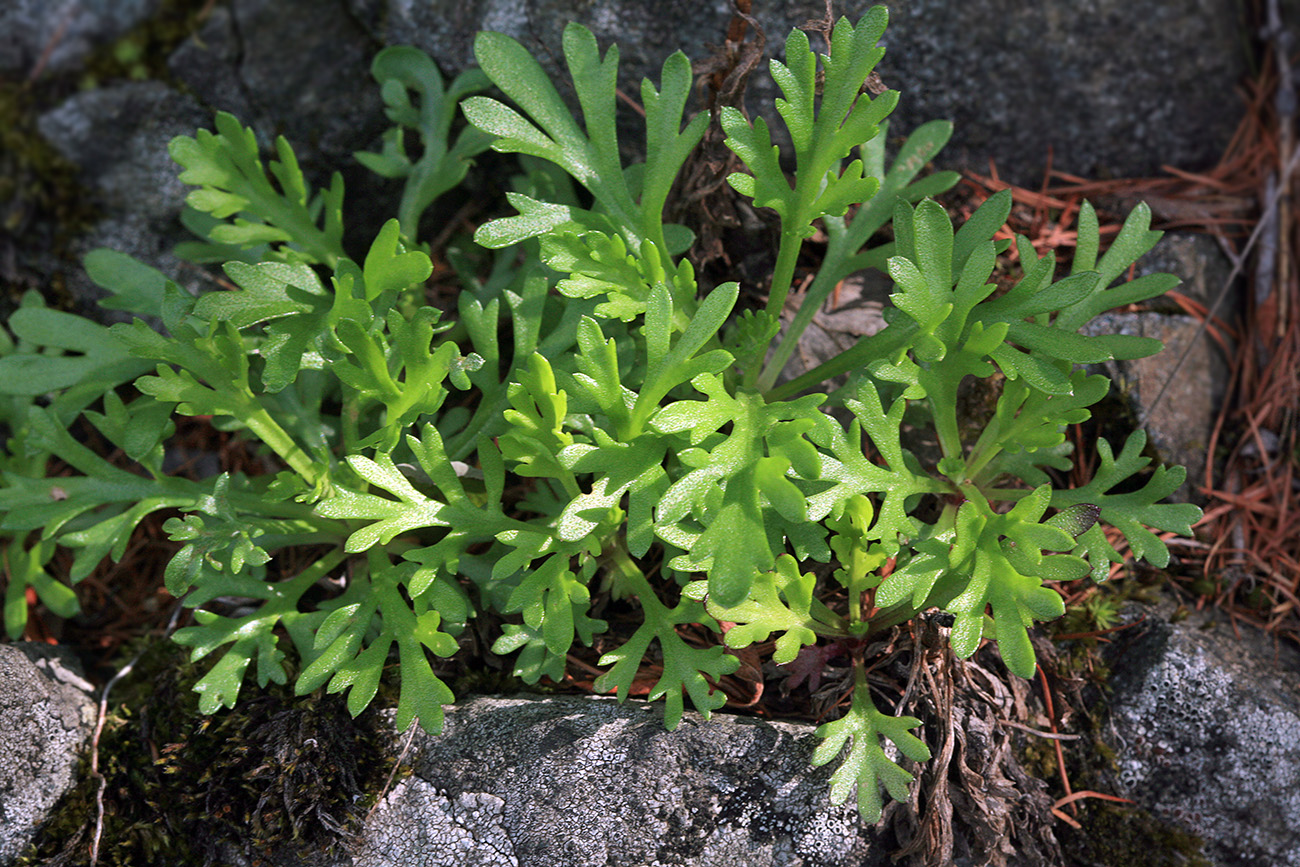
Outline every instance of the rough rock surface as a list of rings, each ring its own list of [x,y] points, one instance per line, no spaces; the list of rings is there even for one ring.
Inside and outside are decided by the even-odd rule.
[[[903,0],[890,3],[891,25],[884,42],[889,52],[881,68],[885,82],[905,93],[898,116],[904,130],[933,117],[949,118],[958,130],[948,157],[983,171],[992,157],[1005,177],[1030,183],[1038,181],[1051,147],[1054,168],[1090,177],[1155,175],[1162,165],[1205,168],[1217,161],[1244,109],[1233,89],[1247,68],[1239,44],[1238,5],[1224,0],[1191,0],[1176,4],[1153,0],[1083,0],[1031,3],[1002,0],[959,4],[944,0]]]
[[[294,146],[300,162],[338,168],[351,164],[351,152],[367,147],[388,124],[383,115],[380,93],[369,73],[371,59],[379,49],[339,3],[322,3],[317,0],[233,0],[216,6],[198,34],[181,45],[169,60],[169,69],[204,103],[214,109],[230,112],[262,135],[267,146],[275,135],[284,135]]]
[[[1174,273],[1182,280],[1176,291],[1208,306],[1215,304],[1232,273],[1232,266],[1216,239],[1212,235],[1175,231],[1168,231],[1151,251],[1144,255],[1138,263],[1135,276],[1142,276],[1153,273]],[[1232,307],[1239,295],[1230,290],[1215,314],[1229,320],[1234,313]],[[1157,201],[1152,207],[1158,222],[1162,215]],[[1120,210],[1127,214],[1135,204],[1125,202]]]
[[[635,95],[640,77],[657,73],[665,56],[680,47],[697,60],[723,39],[732,10],[727,0],[664,0],[649,16],[642,0],[578,3],[573,0],[346,0],[342,2],[234,0],[213,6],[200,32],[174,52],[168,66],[187,94],[159,82],[118,85],[76,96],[45,115],[41,131],[83,171],[105,219],[72,252],[108,246],[130,253],[194,289],[199,276],[170,257],[170,248],[185,237],[174,216],[183,191],[164,149],[170,136],[210,124],[212,110],[229,110],[256,128],[267,144],[280,133],[292,141],[311,182],[321,185],[335,168],[345,171],[350,244],[371,237],[398,191],[395,183],[379,181],[352,161],[351,152],[373,147],[387,123],[367,66],[381,44],[413,43],[429,51],[447,71],[459,70],[472,60],[473,33],[484,27],[519,37],[552,71],[562,66],[561,35],[565,22],[576,19],[592,28],[603,45],[620,43],[624,92]],[[1140,174],[1154,172],[1162,162],[1199,170],[1214,161],[1240,113],[1232,89],[1239,75],[1235,6],[1228,0],[1196,0],[1191,12],[1149,0],[1121,5],[1115,0],[1011,5],[995,0],[938,7],[935,0],[893,2],[881,72],[888,84],[905,92],[893,128],[903,133],[934,117],[954,119],[956,135],[940,162],[982,168],[994,156],[1004,177],[1036,184],[1050,144],[1057,167],[1078,173]],[[55,5],[22,1],[0,11],[0,67],[29,68],[61,21],[69,21],[48,62],[70,72],[86,51],[64,55],[81,38],[82,22],[98,21],[97,42],[115,38],[155,8],[152,0],[70,0]],[[789,29],[825,14],[823,0],[771,3],[760,0],[753,5],[768,34],[767,55],[778,57]],[[39,261],[40,273],[62,272],[82,303],[96,295],[76,265]],[[776,92],[764,67],[752,79],[753,106],[768,106]],[[837,2],[835,11],[856,19],[871,5],[867,0]],[[623,142],[635,152],[639,136]]]
[[[1113,648],[1110,738],[1118,757],[1117,793],[1131,798],[1158,817],[1197,833],[1206,843],[1206,854],[1218,865],[1300,865],[1300,651],[1287,644],[1279,644],[1244,625],[1239,636],[1225,622],[1211,627],[1204,616],[1195,615],[1180,623],[1170,623],[1173,605],[1165,604],[1139,625],[1118,633]]]
[[[157,10],[159,0],[6,0],[0,8],[0,72],[30,75],[39,64],[44,75],[74,68],[94,49],[120,37]]]
[[[50,648],[33,644],[0,645],[0,864],[9,864],[29,843],[55,803],[74,784],[79,752],[91,734],[95,717],[94,704],[86,689],[89,685],[75,672],[75,663]]]
[[[850,804],[833,807],[826,796],[830,767],[814,770],[808,762],[813,746],[812,728],[718,715],[707,724],[690,712],[675,732],[664,731],[661,706],[572,697],[477,698],[448,709],[446,730],[439,737],[416,736],[411,754],[414,774],[395,786],[372,816],[350,863],[356,867],[402,864],[455,867],[509,865],[524,867],[603,867],[607,865],[770,865],[784,867],[866,867],[890,861]]]
[[[892,20],[884,41],[889,53],[877,69],[887,84],[903,93],[894,128],[906,132],[933,118],[948,118],[957,124],[954,139],[943,159],[986,171],[988,158],[995,158],[1002,176],[1024,183],[1038,183],[1051,147],[1054,167],[1084,176],[1156,174],[1163,163],[1204,169],[1218,158],[1242,112],[1232,87],[1247,68],[1239,46],[1237,6],[1228,0],[1200,0],[1176,5],[1153,0],[1060,0],[1030,4],[996,0],[956,3],[946,0],[900,0],[888,3]],[[563,65],[560,35],[567,20],[576,20],[591,28],[603,46],[617,41],[624,61],[624,88],[650,73],[656,79],[664,56],[680,47],[695,61],[709,54],[705,43],[721,43],[731,14],[729,2],[674,0],[656,4],[653,16],[639,0],[592,3],[569,0],[349,0],[351,6],[384,42],[418,44],[447,68],[462,69],[472,61],[472,34],[484,28],[518,37],[553,71]],[[825,16],[823,0],[756,1],[752,10],[768,33],[767,55],[779,57],[790,28]],[[764,68],[755,73],[751,94],[768,102],[775,93]],[[856,21],[873,3],[868,0],[835,3],[835,12]]]
[[[215,111],[228,111],[256,130],[268,151],[276,135],[283,135],[292,143],[309,182],[318,187],[327,184],[332,171],[343,170],[347,187],[349,237],[372,237],[380,224],[373,214],[394,212],[397,185],[378,179],[352,161],[351,152],[371,147],[387,124],[378,90],[369,73],[370,58],[380,49],[339,4],[298,1],[239,0],[214,6],[201,31],[180,46],[169,59],[169,69],[188,93],[158,81],[120,83],[76,94],[40,117],[40,133],[79,169],[102,219],[71,246],[74,259],[101,246],[131,254],[192,291],[212,288],[204,273],[171,255],[175,244],[193,238],[178,222],[184,198],[192,188],[176,179],[180,170],[167,153],[168,142],[176,135],[193,135],[198,128],[211,128]],[[63,271],[70,293],[86,308],[101,295],[78,265],[49,261],[40,270]]]
[[[78,256],[101,246],[126,253],[163,270],[169,277],[194,289],[201,285],[197,269],[187,268],[170,253],[175,243],[187,237],[179,223],[180,209],[191,188],[177,180],[179,170],[167,153],[168,144],[175,135],[193,135],[197,128],[210,124],[211,117],[193,98],[179,93],[158,82],[125,83],[79,93],[40,118],[39,130],[68,160],[81,168],[82,177],[103,217],[89,233],[73,245]],[[83,305],[104,295],[78,267],[67,273],[68,288]]]

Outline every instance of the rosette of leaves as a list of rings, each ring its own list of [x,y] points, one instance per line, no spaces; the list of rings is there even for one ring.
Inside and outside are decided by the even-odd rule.
[[[450,695],[428,658],[452,654],[468,618],[489,609],[509,620],[494,646],[527,682],[563,678],[568,651],[608,628],[591,610],[598,595],[636,600],[643,621],[602,658],[597,687],[627,697],[647,656],[661,663],[649,693],[675,727],[688,699],[706,718],[726,700],[714,684],[739,666],[729,649],[774,639],[778,664],[826,642],[854,648],[854,695],[843,717],[820,728],[816,765],[838,760],[831,793],[876,821],[884,791],[901,799],[913,778],[898,762],[929,757],[915,718],[876,704],[865,681],[865,639],[932,607],[953,613],[952,648],[961,657],[992,639],[1015,674],[1033,674],[1032,623],[1061,614],[1060,593],[1044,582],[1102,578],[1117,555],[1101,526],[1114,526],[1135,553],[1163,566],[1169,551],[1151,528],[1188,533],[1197,509],[1160,501],[1183,481],[1181,469],[1160,469],[1133,483],[1148,461],[1137,433],[1080,489],[1054,489],[1050,472],[1071,468],[1065,426],[1082,421],[1109,385],[1081,365],[1157,352],[1157,341],[1079,332],[1099,312],[1159,295],[1176,281],[1164,274],[1117,282],[1158,237],[1139,207],[1102,257],[1094,211],[1083,207],[1073,272],[1057,281],[1054,261],[1018,239],[1023,276],[1005,293],[990,281],[1011,199],[994,195],[958,231],[931,196],[956,181],[951,173],[919,174],[950,132],[946,123],[921,126],[888,161],[882,131],[898,96],[865,92],[887,15],[882,7],[834,25],[823,56],[796,30],[771,70],[784,95],[774,106],[791,144],[782,153],[766,120],[725,111],[719,120],[744,167],[729,182],[779,221],[780,237],[764,310],[737,312],[738,284],[700,286],[688,260],[689,232],[662,220],[673,182],[710,119],[684,116],[691,66],[679,52],[640,91],[645,114],[644,162],[624,166],[616,133],[618,49],[601,52],[589,30],[570,24],[563,46],[581,121],[526,50],[503,34],[481,33],[474,48],[484,75],[512,102],[472,95],[461,104],[472,129],[451,142],[450,103],[477,87],[473,76],[449,87],[407,49],[375,63],[393,122],[419,132],[420,155],[400,129],[366,163],[407,183],[401,219],[390,220],[355,260],[341,246],[341,181],[314,193],[283,140],[265,167],[252,132],[223,114],[214,132],[172,142],[205,243],[191,253],[227,257],[232,290],[191,298],[156,272],[115,254],[97,253],[87,265],[117,307],[162,323],[94,327],[30,304],[16,314],[0,351],[1,412],[12,433],[0,472],[0,526],[10,575],[5,625],[21,630],[27,587],[70,612],[67,589],[44,571],[56,545],[75,550],[74,580],[123,551],[133,527],[152,510],[178,510],[165,527],[181,548],[166,571],[168,588],[200,611],[176,639],[216,662],[199,685],[205,711],[232,704],[250,668],[261,683],[289,678],[288,645],[297,656],[297,691],[347,692],[353,714],[371,702],[390,662],[401,683],[397,719],[437,730]],[[422,204],[462,176],[465,162],[486,140],[530,167],[508,199],[519,213],[482,225],[475,237],[490,249],[519,244],[527,264],[468,279],[454,311],[429,308],[420,292],[432,265],[416,238]],[[885,270],[896,284],[885,329],[784,385],[775,382],[812,315],[846,274],[865,266]],[[205,416],[263,450],[274,472],[193,480],[166,476],[160,460],[173,415]],[[828,240],[821,266],[784,333],[778,333],[802,246],[821,226]],[[963,379],[999,380],[996,410],[978,431],[962,425],[956,406]],[[130,470],[109,464],[67,431],[82,417],[135,462]],[[903,418],[933,427],[942,454],[930,464],[906,447]],[[735,624],[710,647],[686,641],[679,626]],[[314,555],[292,575],[276,567],[283,552],[310,547]],[[39,472],[52,456],[71,469],[56,480]],[[826,382],[845,373],[850,383],[826,395]],[[821,587],[810,565],[834,564]]]

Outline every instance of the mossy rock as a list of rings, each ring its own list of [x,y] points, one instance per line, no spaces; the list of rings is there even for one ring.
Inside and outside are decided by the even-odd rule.
[[[99,741],[99,767],[104,779],[102,829],[97,862],[105,867],[226,863],[233,854],[288,863],[313,861],[357,831],[376,794],[384,788],[394,765],[382,716],[370,710],[354,720],[338,695],[293,696],[292,688],[273,684],[262,690],[250,688],[234,710],[202,716],[193,687],[207,667],[187,662],[184,650],[164,640],[149,646],[131,674],[110,694],[114,705]],[[96,822],[98,786],[86,761],[79,785],[64,800],[18,865],[88,865]]]

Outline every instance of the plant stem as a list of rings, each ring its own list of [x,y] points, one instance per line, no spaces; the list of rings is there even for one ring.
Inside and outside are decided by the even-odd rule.
[[[1003,449],[1002,423],[1000,417],[994,416],[987,424],[971,450],[967,464],[967,478],[979,482],[979,475],[989,463],[1001,453]]]
[[[831,267],[831,257],[837,252],[833,249],[828,249],[822,267],[801,302],[800,308],[792,322],[781,336],[771,357],[764,366],[757,385],[762,392],[768,390],[785,367],[798,345],[799,338],[811,322],[815,314],[838,283],[838,270]],[[835,247],[837,241],[842,241],[842,235],[832,239],[831,248]]]
[[[802,245],[802,238],[795,230],[783,228],[778,255],[769,291],[769,297],[765,310],[772,318],[779,318],[788,296],[793,279],[798,255]],[[761,361],[746,373],[744,384],[750,387],[758,386],[762,391],[771,386],[771,381],[765,386],[760,384],[760,373],[767,379],[774,381],[777,373],[771,371],[763,372]]]
[[[874,335],[864,337],[854,346],[808,372],[790,381],[769,389],[760,388],[768,402],[784,400],[846,372],[863,368],[871,361],[878,359],[890,359],[898,349],[906,346],[918,327],[911,321],[904,323],[892,324]]]
[[[247,413],[243,414],[242,421],[263,443],[269,447],[294,471],[305,480],[314,486],[320,481],[320,467],[299,445],[270,415],[260,404],[253,400]]]
[[[958,384],[947,378],[935,377],[924,377],[921,381],[926,385],[928,401],[930,405],[935,431],[944,456],[950,458],[961,458],[963,454],[960,432],[956,412]]]
[[[774,317],[779,316],[783,309],[791,287],[798,254],[802,246],[802,237],[795,231],[786,228],[782,233],[777,259],[774,269],[766,311]]]
[[[337,566],[346,560],[349,556],[342,545],[338,545],[320,558],[306,567],[285,586],[287,593],[295,599],[318,581],[324,578]]]

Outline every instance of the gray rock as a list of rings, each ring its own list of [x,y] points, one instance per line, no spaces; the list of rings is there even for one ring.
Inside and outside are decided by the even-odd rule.
[[[0,645],[0,864],[8,864],[28,845],[58,799],[75,784],[75,772],[80,752],[92,733],[96,707],[85,689],[90,686],[76,672],[76,663],[43,644]]]
[[[178,242],[193,239],[178,221],[184,198],[192,188],[178,181],[179,168],[167,154],[170,139],[212,126],[213,111],[228,111],[256,130],[268,154],[277,134],[289,139],[311,184],[325,185],[334,169],[350,170],[348,200],[372,206],[349,209],[347,226],[368,239],[379,226],[371,212],[394,212],[396,186],[379,181],[353,163],[351,152],[371,146],[386,125],[378,89],[367,70],[377,48],[340,5],[301,0],[271,3],[264,0],[243,0],[215,6],[199,34],[181,45],[168,63],[188,94],[157,81],[125,83],[79,93],[41,117],[38,129],[66,158],[78,166],[104,218],[70,246],[75,259],[100,246],[126,253],[158,268],[189,291],[207,291],[214,287],[206,272],[176,258],[171,251]],[[76,266],[50,264],[65,272],[70,293],[85,308],[104,294]]]
[[[93,50],[122,36],[158,10],[158,0],[7,0],[0,9],[0,73],[31,74],[39,65],[43,74],[75,69]]]
[[[1238,636],[1228,624],[1210,625],[1204,615],[1194,615],[1178,623],[1170,623],[1173,606],[1168,604],[1148,613],[1144,623],[1117,634],[1112,653],[1111,741],[1118,755],[1117,793],[1131,798],[1154,815],[1199,835],[1206,843],[1206,854],[1218,865],[1300,865],[1300,675],[1300,651],[1243,625]]]
[[[616,0],[597,4],[558,0],[471,0],[467,2],[400,0],[348,0],[355,14],[386,44],[411,44],[427,52],[445,69],[458,72],[475,64],[473,49],[474,35],[482,29],[504,33],[520,41],[553,77],[566,68],[561,42],[564,29],[571,20],[591,28],[603,50],[617,42],[620,56],[620,80],[628,94],[638,96],[640,89],[626,90],[647,75],[657,82],[664,59],[679,48],[694,60],[706,55],[706,44],[722,42],[732,13],[729,0],[666,0],[650,7],[641,0]],[[809,17],[819,4],[793,1],[777,9],[760,10],[765,25],[773,19],[788,27]]]
[[[447,709],[446,730],[437,738],[416,734],[411,755],[414,774],[393,787],[373,814],[349,862],[357,867],[403,864],[452,867],[514,865],[521,867],[602,867],[606,865],[779,865],[783,867],[888,864],[888,854],[849,804],[837,808],[829,803],[827,781],[832,768],[812,769],[808,762],[815,740],[812,727],[718,715],[708,722],[689,712],[676,732],[664,731],[661,706],[574,697],[476,698]]]
[[[351,152],[368,146],[387,126],[378,89],[368,70],[378,48],[339,3],[323,3],[315,0],[234,0],[215,6],[199,33],[178,48],[169,61],[171,72],[211,109],[230,112],[263,135],[263,144],[268,146],[276,135],[283,135],[293,144],[300,162],[331,170],[352,164]]]
[[[641,79],[648,77],[658,85],[664,60],[680,48],[694,61],[710,55],[709,44],[723,42],[732,13],[729,0],[663,0],[650,6],[642,0],[614,0],[598,3],[584,3],[571,0],[486,0],[418,2],[411,0],[348,0],[355,15],[385,44],[410,44],[426,52],[447,72],[454,75],[475,64],[474,38],[481,29],[508,34],[530,50],[574,110],[578,108],[562,50],[562,33],[571,20],[591,28],[603,52],[617,42],[619,55],[619,91],[639,100]],[[628,159],[644,159],[645,126],[632,112],[622,107],[619,114],[619,144]],[[803,22],[818,3],[799,1],[782,4],[775,14],[782,40],[794,22]],[[770,101],[775,91],[763,68],[750,80],[753,93]],[[692,112],[700,108],[693,95],[686,107]]]
[[[1051,147],[1055,168],[1087,176],[1151,175],[1165,163],[1202,169],[1214,163],[1228,141],[1242,110],[1232,87],[1247,69],[1239,45],[1237,6],[1227,0],[1199,0],[1185,5],[1151,0],[1060,0],[1031,4],[994,0],[956,4],[948,0],[898,0],[888,4],[892,19],[883,43],[889,52],[878,68],[885,82],[903,94],[893,130],[906,132],[933,118],[953,119],[957,130],[941,162],[987,170],[987,159],[994,158],[1004,179],[1037,184]],[[384,42],[417,44],[450,70],[471,64],[473,34],[483,28],[518,37],[552,73],[563,65],[560,35],[567,20],[576,20],[591,28],[603,46],[619,43],[628,94],[647,73],[656,79],[663,58],[679,47],[695,61],[707,55],[706,43],[722,43],[731,13],[729,3],[674,0],[649,6],[637,0],[593,4],[571,0],[349,0],[354,11]],[[768,34],[768,56],[780,56],[789,28],[824,16],[822,0],[758,1],[753,10]],[[772,84],[762,68],[751,81],[752,106],[771,116]],[[867,0],[836,3],[836,12],[855,20],[873,4]]]
[[[131,82],[78,93],[39,119],[40,132],[64,157],[80,167],[82,176],[104,216],[89,233],[73,245],[78,255],[103,246],[137,257],[188,288],[207,288],[197,270],[184,264],[170,253],[174,244],[189,237],[179,222],[179,213],[190,188],[178,180],[179,167],[168,156],[167,145],[175,135],[193,135],[197,128],[210,125],[211,116],[192,99],[158,82]],[[78,267],[68,269],[67,282],[70,293],[84,305],[104,295]]]
[[[175,220],[185,194],[191,189],[175,178],[180,168],[168,156],[168,143],[175,135],[192,133],[211,118],[193,99],[183,96],[157,81],[125,83],[78,93],[39,119],[39,130],[65,158],[79,166],[98,196],[97,205],[115,211],[131,209],[154,221]]]
[[[1054,168],[1089,177],[1157,175],[1162,164],[1202,168],[1215,164],[1244,110],[1233,88],[1247,69],[1240,42],[1237,4],[1221,0],[1170,3],[1157,0],[1062,0],[1029,4],[1003,0],[959,4],[942,0],[894,0],[885,42],[889,52],[880,71],[886,83],[904,93],[897,117],[905,130],[936,116],[952,120],[957,128],[946,158],[985,172],[992,157],[1004,178],[1037,184],[1051,147]]]
[[[372,236],[397,189],[355,168],[350,153],[372,146],[386,124],[368,67],[377,42],[417,44],[453,71],[472,62],[473,33],[486,26],[520,38],[552,72],[561,66],[560,34],[570,18],[589,25],[603,44],[620,43],[625,91],[634,95],[642,75],[656,76],[664,58],[679,47],[697,59],[723,38],[732,11],[727,0],[668,0],[650,14],[640,0],[592,4],[560,0],[479,0],[467,3],[364,0],[322,4],[311,0],[236,0],[214,6],[200,33],[178,48],[168,65],[199,103],[156,82],[120,85],[75,96],[42,119],[42,132],[82,168],[106,217],[73,253],[108,245],[141,258],[193,289],[204,284],[201,275],[170,257],[171,246],[185,237],[174,216],[185,191],[164,151],[168,138],[210,123],[209,109],[229,110],[257,129],[267,145],[279,133],[292,141],[311,180],[319,185],[339,166],[348,174],[349,230],[360,240]],[[1200,168],[1219,151],[1234,118],[1232,93],[1235,19],[1228,0],[1200,0],[1196,15],[1095,0],[1083,5],[1055,2],[1006,10],[992,0],[935,13],[933,1],[894,3],[882,75],[905,95],[893,128],[903,132],[936,115],[957,120],[957,137],[944,160],[982,166],[987,155],[996,156],[1008,177],[1035,180],[1048,144],[1055,146],[1056,166],[1077,172],[1142,173],[1162,160]],[[25,52],[65,18],[70,21],[50,60],[75,42],[82,20],[96,20],[114,36],[153,11],[156,0],[72,0],[46,8],[24,1],[0,13],[0,56]],[[824,14],[822,0],[755,5],[767,31],[769,55],[778,55],[788,29]],[[754,104],[769,104],[776,91],[762,68],[753,79]],[[99,294],[74,267],[66,274],[73,293],[83,302]],[[856,19],[871,4],[852,0],[836,10]],[[638,138],[625,136],[624,145],[636,151]],[[1132,42],[1142,50],[1119,51]]]
[[[324,184],[333,170],[352,166],[351,151],[369,146],[386,125],[378,90],[367,69],[376,46],[336,3],[243,1],[215,7],[199,35],[180,46],[170,61],[171,70],[193,96],[156,81],[121,83],[76,94],[39,118],[39,132],[78,168],[104,218],[70,247],[75,259],[100,246],[127,253],[157,268],[192,292],[213,288],[205,272],[171,255],[175,243],[193,239],[178,221],[189,187],[178,180],[179,169],[166,152],[171,138],[211,127],[213,110],[228,110],[257,130],[268,149],[275,135],[284,134],[294,145],[310,181]],[[77,266],[50,263],[64,272],[70,293],[84,307],[103,295]],[[352,190],[360,201],[385,198]],[[348,222],[352,226],[373,222],[364,216]],[[368,173],[357,173],[375,185]]]
[[[1155,273],[1172,273],[1179,276],[1183,282],[1175,290],[1209,307],[1217,301],[1232,272],[1232,266],[1216,239],[1212,235],[1175,231],[1168,231],[1157,245],[1138,262],[1135,277]],[[1230,319],[1239,294],[1230,290],[1216,314],[1222,318]],[[1126,214],[1136,202],[1121,208]]]

